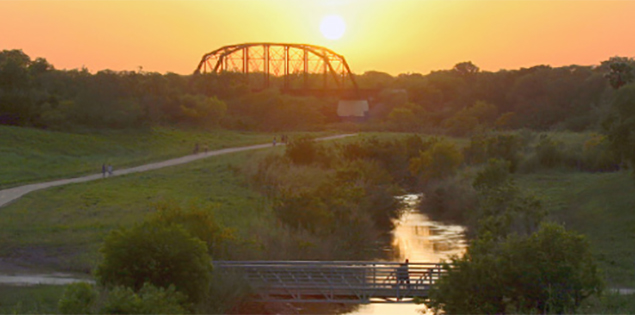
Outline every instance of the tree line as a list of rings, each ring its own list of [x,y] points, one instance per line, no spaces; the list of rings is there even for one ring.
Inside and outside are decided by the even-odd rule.
[[[156,125],[170,125],[212,128],[224,127],[232,129],[265,130],[309,129],[328,121],[336,119],[335,108],[326,106],[327,102],[319,99],[288,96],[275,91],[267,91],[252,94],[240,75],[230,73],[221,75],[179,75],[172,73],[163,74],[138,71],[116,71],[105,70],[92,74],[87,69],[57,70],[43,58],[32,59],[20,50],[5,50],[0,53],[0,124],[74,131],[78,128],[104,129],[140,128]]]
[[[149,125],[168,124],[268,131],[323,128],[325,124],[339,122],[336,99],[290,96],[273,89],[257,92],[251,91],[242,74],[234,73],[193,75],[163,74],[139,71],[115,71],[105,70],[92,74],[86,69],[58,70],[43,58],[32,59],[20,50],[5,50],[0,53],[0,123],[41,128],[71,129],[75,126],[94,128],[136,128]],[[578,66],[552,67],[543,65],[515,70],[483,71],[470,62],[460,62],[451,69],[432,72],[428,74],[408,73],[395,76],[375,71],[355,75],[360,87],[376,89],[380,93],[372,99],[368,128],[386,130],[441,132],[456,135],[466,135],[486,129],[510,129],[527,128],[536,130],[565,129],[576,131],[599,128],[610,115],[617,89],[627,89],[633,79],[633,58],[613,57],[595,66]]]

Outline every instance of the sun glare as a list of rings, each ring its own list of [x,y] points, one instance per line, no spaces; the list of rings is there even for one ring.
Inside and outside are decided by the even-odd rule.
[[[335,15],[328,15],[323,18],[320,24],[320,30],[324,37],[331,40],[335,40],[339,39],[344,35],[346,28],[346,24],[341,16]]]

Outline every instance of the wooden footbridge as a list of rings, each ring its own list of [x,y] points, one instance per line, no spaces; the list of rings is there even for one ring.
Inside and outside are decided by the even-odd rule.
[[[353,303],[357,304],[374,303],[412,303],[415,298],[423,299],[427,298],[429,290],[443,271],[440,264],[428,263],[410,263],[406,265],[395,262],[326,261],[216,261],[214,264],[215,272],[231,273],[246,280],[254,292],[254,300],[264,302],[303,302],[326,303]]]

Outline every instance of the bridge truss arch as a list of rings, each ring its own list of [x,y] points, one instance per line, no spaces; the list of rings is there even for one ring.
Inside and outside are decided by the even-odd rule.
[[[325,93],[341,93],[346,91],[350,94],[358,94],[358,87],[354,77],[344,57],[327,48],[321,46],[306,44],[272,43],[263,42],[261,43],[247,43],[225,46],[204,55],[195,70],[195,74],[206,73],[242,73],[252,90],[260,90],[276,86],[285,91],[299,93],[313,93],[321,91]]]

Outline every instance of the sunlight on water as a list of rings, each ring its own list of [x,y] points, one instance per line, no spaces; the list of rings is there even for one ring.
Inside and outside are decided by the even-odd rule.
[[[412,262],[439,262],[453,255],[461,254],[466,249],[466,243],[464,235],[465,230],[462,226],[446,224],[432,221],[425,215],[420,213],[417,209],[420,199],[419,195],[407,195],[402,198],[406,205],[403,214],[397,223],[394,232],[393,249],[395,253],[396,261],[402,261],[408,259]],[[371,304],[360,306],[358,310],[348,314],[352,315],[371,314],[384,315],[401,314],[405,315],[414,314],[420,315],[425,306],[412,304]]]

